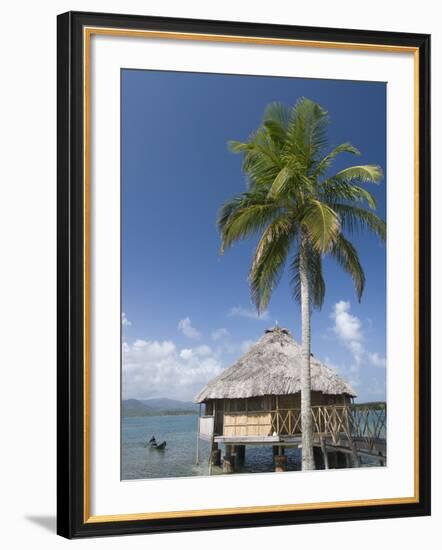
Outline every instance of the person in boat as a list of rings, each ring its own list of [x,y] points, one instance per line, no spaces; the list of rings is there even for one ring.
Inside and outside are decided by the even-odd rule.
[[[163,443],[158,444],[156,440],[155,436],[152,436],[148,443],[149,444],[151,448],[155,448],[159,450],[163,450],[166,446],[166,441],[161,442]]]
[[[154,448],[158,445],[157,444],[155,436],[152,436],[150,440],[145,444],[145,447],[149,446]]]

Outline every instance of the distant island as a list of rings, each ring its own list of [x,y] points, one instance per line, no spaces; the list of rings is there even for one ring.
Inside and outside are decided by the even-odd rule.
[[[145,400],[131,399],[122,400],[122,417],[168,416],[187,415],[198,415],[199,405],[194,403],[165,398],[156,398]]]

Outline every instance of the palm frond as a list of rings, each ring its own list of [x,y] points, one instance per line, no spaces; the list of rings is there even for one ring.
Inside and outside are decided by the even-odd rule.
[[[236,241],[250,236],[261,230],[276,217],[280,214],[280,208],[274,202],[263,199],[259,193],[245,193],[236,197],[224,204],[220,211],[217,224],[221,235],[222,244],[221,249],[222,253]]]
[[[247,152],[253,149],[253,145],[250,143],[246,142],[242,142],[235,140],[229,140],[228,143],[228,147],[230,151],[237,154]]]
[[[256,249],[249,274],[249,278],[252,300],[256,307],[258,312],[262,312],[267,306],[273,290],[279,281],[293,240],[296,234],[296,228],[287,216],[282,216],[275,220],[265,229]]]
[[[352,244],[341,234],[340,234],[330,251],[331,254],[348,274],[352,277],[359,302],[361,299],[365,284],[365,275],[359,259],[358,253]]]
[[[344,229],[351,233],[368,229],[377,235],[384,242],[386,238],[386,225],[384,221],[371,211],[356,206],[351,204],[334,203],[333,208],[340,218],[342,227]]]
[[[235,153],[243,153],[243,162],[242,166],[243,170],[247,175],[250,185],[270,185],[283,166],[280,153],[280,146],[273,141],[265,128],[260,128],[249,137],[249,141],[245,143],[237,141],[230,141],[229,146],[230,150]]]
[[[336,212],[327,204],[317,199],[311,199],[307,204],[304,210],[300,223],[309,236],[310,243],[319,253],[323,253],[327,252],[339,233],[340,231],[340,219]]]
[[[289,149],[299,157],[308,171],[315,162],[317,156],[327,144],[327,137],[328,113],[318,104],[306,98],[300,98],[294,106],[287,132],[287,141]]]
[[[309,259],[310,273],[309,277],[310,277],[312,304],[319,309],[322,307],[324,301],[325,295],[325,282],[323,277],[322,264],[322,256],[314,250],[311,251],[311,256]]]
[[[325,173],[331,165],[334,159],[340,154],[346,152],[357,155],[361,155],[360,154],[359,150],[350,143],[346,142],[346,143],[341,144],[334,149],[320,160],[316,165],[313,172],[313,176],[316,177]]]
[[[357,181],[371,183],[379,183],[383,176],[383,172],[381,167],[377,165],[362,165],[360,166],[352,166],[342,170],[336,174],[336,177],[346,182]]]
[[[279,102],[270,103],[265,110],[263,120],[263,125],[266,129],[273,140],[282,144],[286,139],[286,133],[289,122],[290,121],[291,109]]]
[[[372,193],[362,187],[346,181],[337,176],[334,176],[323,181],[319,187],[319,193],[323,200],[331,205],[340,200],[345,200],[351,202],[366,202],[371,209],[375,210],[377,206],[377,202]]]
[[[288,167],[284,166],[278,174],[274,180],[268,192],[268,198],[275,198],[282,194],[287,187],[290,182],[292,175]]]
[[[291,108],[280,102],[272,102],[265,108],[263,119],[264,123],[269,121],[277,123],[283,130],[286,130],[288,126],[292,112]]]

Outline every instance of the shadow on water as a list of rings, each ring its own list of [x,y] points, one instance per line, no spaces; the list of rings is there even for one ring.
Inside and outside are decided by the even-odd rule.
[[[37,525],[41,527],[47,531],[54,533],[56,532],[56,516],[25,516],[26,520]]]

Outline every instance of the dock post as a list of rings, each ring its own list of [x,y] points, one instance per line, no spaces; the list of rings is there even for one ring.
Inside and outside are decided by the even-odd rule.
[[[328,455],[324,438],[322,437],[321,436],[320,441],[323,458],[324,463],[324,467],[327,471],[329,469],[328,456]]]
[[[226,474],[230,474],[234,473],[235,462],[235,458],[232,454],[231,456],[224,456],[223,463],[223,473]]]
[[[352,438],[350,441],[350,446],[351,450],[353,467],[357,467],[356,468],[361,466],[361,460],[359,455],[358,454],[356,445],[353,440]]]
[[[274,459],[275,463],[275,472],[285,472],[287,468],[287,458],[288,457],[283,454],[277,454],[279,455],[275,455]]]
[[[244,464],[245,458],[245,454],[246,446],[244,445],[239,445],[237,446],[236,447],[235,454],[237,459],[238,465],[239,466]]]
[[[337,463],[336,466],[338,468],[346,468],[347,466],[347,458],[346,455],[348,454],[343,452],[339,451],[336,454]]]
[[[196,465],[199,465],[199,448],[200,430],[200,426],[201,408],[201,404],[200,402],[199,407],[198,424],[197,428],[197,432],[196,451]]]
[[[284,456],[285,454],[285,449],[283,446],[279,445],[273,445],[272,448],[273,458],[275,461],[275,457],[278,456]]]
[[[235,446],[226,444],[225,447],[224,455],[223,460],[223,474],[232,474],[235,470],[235,458],[236,458],[235,454],[233,454],[235,450]]]
[[[221,451],[218,447],[218,445],[216,442],[212,442],[211,452],[211,456],[210,461],[211,461],[211,465],[216,466],[220,466],[221,462]]]
[[[335,469],[337,466],[337,455],[336,451],[332,451],[328,453],[328,458],[329,468],[331,468]]]
[[[315,469],[318,470],[323,468],[323,466],[325,467],[323,458],[323,454],[321,448],[315,445],[313,448],[313,453],[315,465]]]

